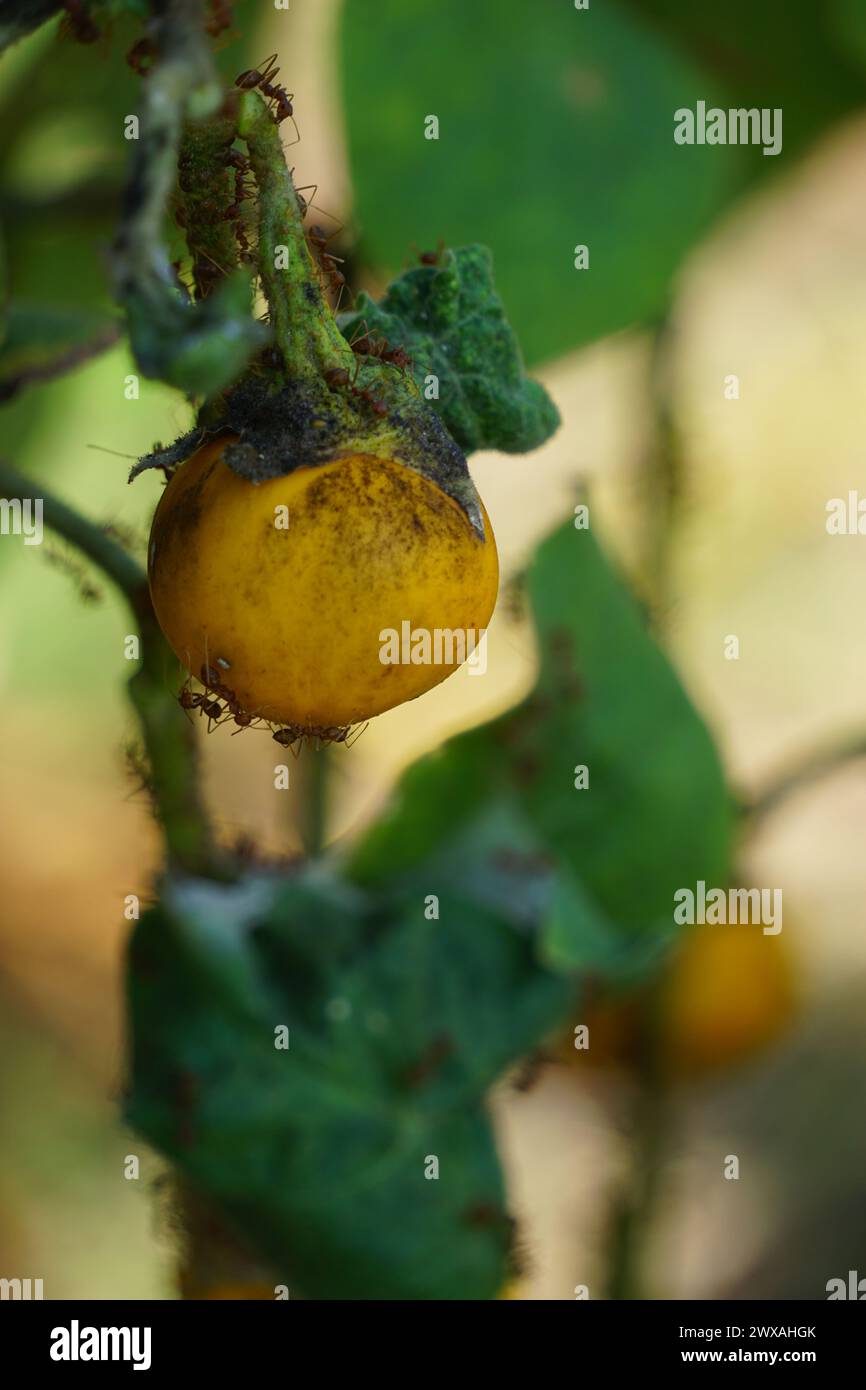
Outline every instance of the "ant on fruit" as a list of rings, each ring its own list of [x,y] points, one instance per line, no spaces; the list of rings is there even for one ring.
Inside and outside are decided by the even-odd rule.
[[[367,727],[366,722],[354,731],[351,725],[343,726],[312,726],[302,727],[294,725],[287,725],[276,730],[272,736],[278,744],[291,750],[297,742],[302,746],[310,739],[315,739],[318,746],[340,743],[350,747],[354,744]]]
[[[206,663],[201,669],[201,682],[225,702],[225,712],[231,717],[238,727],[235,734],[245,728],[254,727],[261,722],[256,715],[248,712],[240,705],[235,692],[222,681],[220,672]],[[217,658],[217,663],[225,669],[230,669],[230,664],[222,658]]]
[[[288,118],[292,120],[297,137],[296,144],[300,139],[300,134],[293,116],[293,94],[288,93],[285,88],[274,81],[280,70],[276,63],[276,53],[265,60],[261,68],[247,70],[236,77],[234,85],[242,90],[252,90],[257,88],[268,101],[274,105],[274,118],[277,124]]]
[[[226,712],[218,700],[211,698],[208,693],[195,693],[189,690],[188,686],[184,686],[178,697],[181,708],[188,712],[197,709],[208,719],[208,732],[211,732],[212,721],[220,721]]]
[[[282,747],[291,750],[298,740],[303,738],[302,734],[294,725],[288,725],[277,729],[272,735],[273,739]]]

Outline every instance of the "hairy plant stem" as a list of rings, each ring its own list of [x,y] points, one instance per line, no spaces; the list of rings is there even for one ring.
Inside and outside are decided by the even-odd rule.
[[[151,786],[157,815],[164,831],[169,865],[189,874],[224,878],[227,874],[216,853],[199,794],[195,729],[179,707],[166,678],[175,661],[159,629],[151,604],[146,576],[140,565],[104,531],[4,461],[0,461],[0,492],[5,498],[42,503],[44,524],[72,544],[110,579],[125,599],[140,629],[141,665],[128,682],[129,695],[140,723],[150,768]]]
[[[320,386],[323,371],[329,367],[354,369],[355,357],[340,331],[323,291],[318,271],[307,242],[299,200],[286,164],[278,128],[264,101],[257,91],[243,91],[238,104],[238,133],[246,143],[259,194],[259,271],[269,307],[274,335],[289,377]]]
[[[134,145],[131,173],[125,194],[122,221],[114,249],[115,269],[120,300],[125,301],[134,293],[158,302],[174,294],[175,279],[162,239],[162,222],[169,194],[174,185],[182,124],[185,112],[202,116],[214,113],[221,99],[221,89],[215,73],[204,30],[202,0],[152,0],[159,59],[145,81],[140,136]]]

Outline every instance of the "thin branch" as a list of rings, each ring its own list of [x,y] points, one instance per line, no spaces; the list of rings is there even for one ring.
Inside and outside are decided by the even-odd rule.
[[[648,388],[651,416],[651,433],[647,446],[640,480],[645,503],[645,548],[644,559],[656,624],[663,627],[671,606],[670,573],[672,540],[678,516],[682,487],[682,469],[681,446],[673,402],[673,358],[675,339],[671,317],[668,313],[652,326],[648,366]]]
[[[42,362],[8,375],[0,383],[0,402],[5,402],[15,397],[23,389],[34,384],[50,381],[69,372],[93,358],[103,353],[116,344],[120,337],[121,327],[120,323],[107,326],[91,340],[75,344],[49,361]]]
[[[0,490],[5,498],[42,503],[44,524],[72,543],[101,569],[124,594],[134,611],[142,591],[147,594],[147,578],[141,566],[117,542],[95,525],[59,499],[48,494],[38,483],[21,473],[5,460],[0,460]]]
[[[639,1300],[648,1297],[645,1287],[646,1248],[658,1202],[665,1151],[669,1104],[662,1068],[660,1025],[660,1001],[656,989],[650,989],[640,1003],[639,1035],[632,1066],[629,1137],[626,1172],[612,1202],[605,1295],[610,1300]]]
[[[741,808],[753,825],[775,811],[782,802],[814,782],[826,778],[848,763],[866,757],[866,734],[860,732],[832,745],[809,755],[787,771],[755,798],[742,800]]]
[[[157,624],[150,599],[146,574],[140,565],[110,535],[4,461],[0,461],[0,493],[6,498],[41,503],[43,523],[72,544],[113,582],[127,601],[140,630],[141,665],[128,682],[130,698],[140,721],[151,772],[151,779],[157,813],[163,827],[170,862],[187,873],[224,878],[226,869],[218,861],[201,801],[197,775],[197,753],[194,727],[182,712],[165,679],[175,661]]]

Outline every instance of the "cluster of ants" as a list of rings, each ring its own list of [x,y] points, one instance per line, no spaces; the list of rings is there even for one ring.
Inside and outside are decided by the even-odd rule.
[[[345,389],[378,416],[387,414],[387,404],[371,387],[357,384],[363,358],[372,358],[395,367],[403,374],[413,366],[412,359],[402,347],[391,345],[385,337],[375,338],[364,323],[362,332],[350,344],[356,359],[354,374],[342,367],[329,368],[324,374],[325,381],[334,390]],[[294,118],[293,95],[276,81],[280,71],[276,54],[272,54],[258,67],[244,71],[235,80],[235,86],[244,91],[258,90],[267,101],[277,124],[287,119],[292,119],[298,141],[300,137]],[[224,156],[226,168],[233,170],[234,180],[231,204],[223,212],[224,218],[233,223],[241,260],[249,261],[251,248],[243,218],[243,204],[255,196],[255,189],[248,181],[253,177],[249,161],[240,151],[228,146]],[[342,228],[340,223],[329,234],[318,224],[309,228],[307,238],[330,290],[337,298],[337,310],[346,285],[346,279],[340,267],[344,260],[329,249],[329,244]],[[444,254],[441,240],[436,251],[417,252],[420,264],[430,266],[438,264]],[[315,196],[316,185],[296,190],[303,218],[314,203],[303,196],[311,187]],[[224,12],[218,0],[212,0],[219,15]]]
[[[67,13],[66,23],[71,27],[74,37],[83,42],[91,42],[100,36],[99,31],[86,16],[82,0],[64,0],[63,8]],[[204,27],[209,36],[216,38],[230,28],[233,22],[232,7],[228,0],[207,0]],[[139,75],[145,75],[153,66],[157,57],[157,45],[153,38],[147,35],[135,42],[126,54],[126,60],[131,69]]]
[[[268,727],[272,732],[272,737],[281,746],[290,750],[296,749],[296,756],[307,739],[315,739],[318,744],[344,743],[351,747],[366,726],[361,726],[350,739],[351,726],[334,727],[285,725],[274,727],[273,721],[249,713],[240,706],[235,692],[224,683],[221,670],[207,664],[201,666],[200,681],[208,688],[200,693],[192,691],[189,677],[180,690],[178,698],[182,709],[189,713],[195,710],[208,721],[208,734],[228,721],[232,721],[238,726],[235,733],[245,728]]]
[[[347,389],[350,394],[369,405],[374,414],[381,416],[387,414],[387,406],[383,400],[375,395],[370,387],[358,387],[357,381],[362,359],[366,357],[376,359],[384,363],[395,366],[402,374],[413,367],[413,360],[402,347],[390,345],[386,337],[374,338],[370,333],[365,321],[361,335],[353,339],[349,344],[356,358],[354,374],[346,368],[331,367],[324,372],[324,379],[331,389]]]
[[[247,70],[235,79],[235,87],[245,91],[257,90],[266,98],[277,126],[287,119],[292,119],[297,139],[290,143],[298,143],[300,136],[294,117],[293,95],[276,81],[280,70],[273,53],[259,67]],[[248,258],[250,248],[242,222],[241,204],[255,194],[245,181],[251,176],[249,161],[237,151],[230,149],[226,155],[226,164],[234,170],[234,200],[224,213],[225,219],[233,221],[242,258]],[[346,285],[346,279],[340,268],[343,260],[328,249],[328,242],[341,230],[339,226],[330,234],[326,234],[320,226],[314,226],[307,235],[331,292],[337,296],[337,307]],[[306,216],[313,199],[304,199],[303,194],[312,188],[314,195],[316,186],[312,185],[297,191],[302,216]]]

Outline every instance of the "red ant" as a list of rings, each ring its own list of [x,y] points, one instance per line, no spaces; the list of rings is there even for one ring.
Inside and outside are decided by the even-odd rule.
[[[258,88],[264,97],[275,105],[274,117],[277,124],[288,118],[292,118],[297,138],[296,143],[301,139],[293,115],[293,94],[289,93],[280,85],[274,81],[280,70],[276,63],[277,53],[266,59],[261,69],[251,69],[240,74],[235,80],[235,86],[243,90],[251,90]]]
[[[444,255],[445,246],[443,238],[440,237],[437,244],[437,249],[433,251],[418,252],[418,260],[420,264],[427,266],[434,266],[440,264]]]
[[[221,680],[220,672],[207,664],[201,667],[201,677],[202,683],[219,696],[225,703],[226,710],[231,716],[238,727],[235,734],[244,728],[253,727],[257,722],[256,717],[242,708],[234,691]],[[222,658],[217,658],[218,663],[224,664],[224,669],[228,669],[228,663],[224,663]]]
[[[231,27],[233,20],[231,5],[228,0],[208,0],[208,8],[210,13],[205,25],[206,32],[212,37],[216,37],[225,30]]]
[[[234,202],[224,210],[223,217],[233,222],[236,237],[242,259],[247,259],[250,248],[242,218],[242,203],[253,195],[244,185],[244,181],[251,173],[249,163],[239,151],[229,149],[225,157],[226,166],[234,171]]]
[[[281,746],[290,749],[303,736],[299,730],[293,725],[289,725],[278,729],[272,734],[273,739]]]
[[[208,732],[211,732],[211,721],[219,721],[226,712],[218,700],[213,699],[206,693],[193,693],[185,686],[181,691],[178,698],[182,709],[189,711],[197,709],[208,718]]]
[[[350,375],[347,369],[333,367],[327,369],[324,373],[324,378],[327,384],[333,389],[337,389],[343,386],[349,385],[350,379]]]
[[[370,335],[364,320],[364,334],[359,338],[353,339],[350,346],[355,354],[375,357],[384,363],[396,366],[403,374],[407,367],[413,366],[413,360],[402,347],[391,347],[386,337],[375,339]]]
[[[212,724],[215,720],[218,727],[230,715],[238,726],[237,733],[242,728],[253,726],[254,717],[241,708],[234,692],[221,681],[219,672],[206,665],[201,668],[201,682],[209,688],[203,692],[192,692],[186,682],[180,692],[178,698],[181,708],[187,711],[199,710],[208,720],[210,733]]]
[[[363,724],[351,738],[352,726],[310,726],[303,729],[294,725],[288,725],[278,729],[272,735],[275,741],[283,747],[290,748],[300,740],[302,744],[312,737],[323,744],[344,743],[350,748],[368,725]]]
[[[327,244],[340,229],[339,227],[328,236],[319,225],[313,225],[307,234],[308,239],[318,255],[321,268],[327,278],[331,291],[338,294],[338,303],[346,284],[346,278],[338,268],[338,263],[343,264],[343,258],[337,257],[327,250]]]
[[[368,388],[361,390],[354,388],[353,393],[358,399],[362,400],[368,404],[375,415],[382,417],[387,414],[388,407],[384,400],[373,395],[372,390]]]
[[[333,367],[326,369],[323,375],[326,382],[330,388],[335,390],[345,387],[353,396],[369,405],[375,415],[384,416],[387,412],[387,406],[384,400],[374,395],[371,387],[361,388],[355,385],[360,365],[360,361],[356,360],[354,376],[351,376],[347,368]]]
[[[130,68],[138,75],[146,74],[155,63],[157,52],[156,45],[152,39],[143,36],[133,44],[126,55],[126,61]]]
[[[65,12],[64,31],[77,41],[83,43],[94,43],[101,37],[101,32],[86,11],[83,0],[64,0],[63,8]]]

